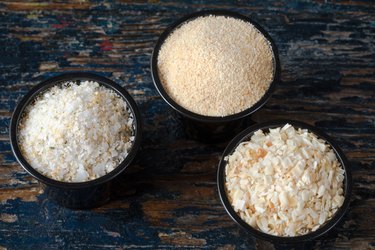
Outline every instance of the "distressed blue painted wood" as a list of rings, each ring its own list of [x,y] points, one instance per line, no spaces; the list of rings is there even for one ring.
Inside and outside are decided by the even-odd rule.
[[[282,68],[281,80],[268,104],[254,115],[256,122],[280,118],[290,118],[316,125],[337,140],[350,161],[353,170],[354,190],[350,210],[341,224],[325,237],[304,246],[328,249],[367,248],[375,247],[375,139],[375,5],[372,0],[354,1],[284,1],[241,1],[231,2],[201,1],[133,3],[125,1],[60,1],[56,3],[23,1],[0,2],[0,248],[14,249],[117,248],[178,248],[271,249],[280,247],[254,239],[238,228],[226,214],[217,195],[216,184],[216,168],[225,144],[206,145],[187,139],[178,120],[174,118],[171,110],[158,94],[152,84],[149,65],[152,49],[160,33],[173,21],[185,14],[204,9],[230,9],[254,18],[272,35],[279,49]],[[48,200],[36,181],[23,171],[12,155],[8,137],[10,116],[19,100],[32,86],[49,77],[72,70],[94,72],[112,79],[127,89],[137,101],[144,119],[144,143],[138,159],[116,182],[113,201],[98,209],[82,211],[65,209]]]

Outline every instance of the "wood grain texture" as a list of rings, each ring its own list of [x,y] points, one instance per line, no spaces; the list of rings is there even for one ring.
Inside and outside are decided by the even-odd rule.
[[[263,249],[286,248],[257,240],[243,232],[227,215],[219,200],[216,188],[216,168],[225,144],[207,145],[187,139],[179,122],[154,88],[151,80],[149,64],[151,53],[159,34],[172,22],[183,15],[199,10],[220,8],[237,11],[258,21],[273,37],[278,47],[282,66],[281,82],[278,83],[274,94],[267,104],[253,116],[256,122],[279,118],[290,118],[316,125],[337,140],[351,163],[354,185],[352,202],[343,222],[325,237],[297,248],[375,249],[375,241],[375,32],[375,5],[373,1],[257,1],[215,2],[186,1],[182,3],[152,1],[148,2],[114,1],[108,2],[83,0],[46,2],[24,1],[1,1],[0,9],[0,248],[14,249],[119,248],[176,248]],[[134,163],[115,183],[113,201],[100,208],[84,211],[65,209],[48,200],[36,181],[19,166],[12,154],[8,138],[10,117],[16,105],[30,88],[48,77],[71,71],[89,71],[108,77],[126,88],[139,104],[144,120],[144,136],[143,147]]]

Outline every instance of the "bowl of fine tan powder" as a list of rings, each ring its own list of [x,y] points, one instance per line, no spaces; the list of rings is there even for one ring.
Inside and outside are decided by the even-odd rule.
[[[226,211],[233,220],[246,231],[255,237],[276,243],[292,244],[302,242],[311,241],[325,234],[341,221],[349,206],[352,187],[351,171],[347,159],[334,140],[315,127],[298,121],[285,120],[267,122],[254,125],[241,132],[229,143],[222,156],[218,169],[217,182],[219,194]]]
[[[206,141],[218,141],[228,139],[248,124],[250,115],[264,105],[269,98],[275,85],[279,78],[280,68],[277,49],[271,37],[259,24],[247,17],[234,12],[218,10],[211,10],[194,13],[184,17],[173,24],[162,33],[153,51],[151,62],[151,68],[154,85],[164,100],[179,114],[183,117],[183,121],[189,134],[195,139]]]
[[[136,104],[126,90],[109,79],[91,73],[70,73],[51,78],[39,84],[26,94],[16,108],[13,114],[10,127],[10,134],[12,150],[21,166],[41,183],[47,196],[61,205],[72,208],[88,208],[102,205],[110,199],[110,185],[113,179],[125,170],[133,160],[140,146],[141,130],[140,115]]]

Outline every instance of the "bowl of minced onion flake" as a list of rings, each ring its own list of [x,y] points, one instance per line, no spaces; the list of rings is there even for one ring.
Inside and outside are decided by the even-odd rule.
[[[45,192],[52,199],[64,206],[74,208],[87,208],[102,205],[110,199],[110,182],[128,167],[134,158],[140,146],[141,134],[141,124],[140,115],[136,103],[126,90],[109,79],[90,73],[68,73],[51,78],[34,87],[21,101],[16,108],[13,114],[10,127],[10,134],[12,150],[21,166],[44,186]]]
[[[291,244],[310,241],[325,234],[341,221],[349,206],[352,186],[351,173],[347,159],[335,142],[327,135],[315,127],[302,122],[289,120],[282,120],[260,123],[250,127],[239,134],[229,143],[222,156],[218,169],[217,182],[220,198],[228,214],[235,222],[249,233],[258,238],[276,243]]]

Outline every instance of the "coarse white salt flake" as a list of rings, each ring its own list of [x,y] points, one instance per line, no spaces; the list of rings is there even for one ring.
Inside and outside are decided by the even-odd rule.
[[[70,182],[84,182],[98,178],[110,172],[120,164],[127,156],[132,146],[134,139],[133,115],[124,99],[112,90],[92,81],[84,81],[80,82],[67,82],[59,86],[55,86],[40,94],[25,110],[18,127],[18,143],[23,155],[31,166],[45,176],[59,181]]]

